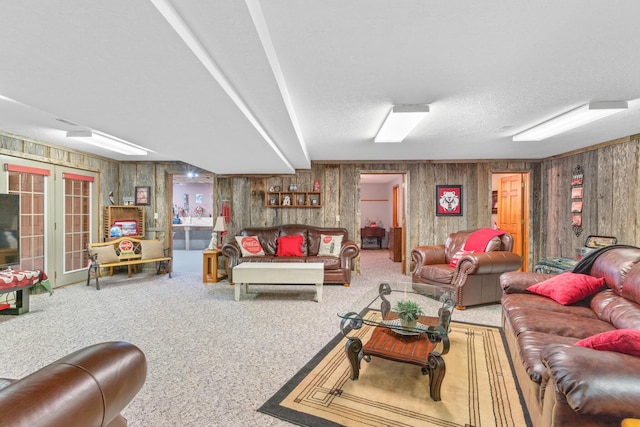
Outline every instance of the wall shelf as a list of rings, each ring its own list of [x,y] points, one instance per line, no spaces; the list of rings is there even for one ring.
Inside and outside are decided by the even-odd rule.
[[[128,221],[133,220],[137,221],[138,230],[137,235],[130,235],[126,237],[132,237],[144,239],[145,235],[145,214],[144,207],[132,205],[126,206],[118,206],[113,205],[109,206],[105,206],[103,216],[103,237],[105,242],[111,239],[110,234],[111,225],[116,221]]]
[[[286,191],[282,192],[265,192],[265,206],[271,208],[318,208],[322,207],[322,192],[307,192]],[[290,203],[286,204],[287,197]]]

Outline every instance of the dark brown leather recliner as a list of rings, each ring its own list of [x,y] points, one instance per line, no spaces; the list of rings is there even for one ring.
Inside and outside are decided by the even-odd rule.
[[[138,347],[126,342],[106,342],[87,347],[70,354],[19,380],[0,379],[0,413],[3,420],[0,424],[8,426],[53,427],[125,427],[128,423],[120,413],[136,395],[146,380],[147,367],[145,355]]]
[[[466,230],[450,234],[444,245],[419,246],[412,250],[411,255],[413,264],[412,279],[416,291],[420,291],[420,284],[447,286],[455,292],[455,300],[456,308],[461,309],[475,305],[498,302],[502,296],[502,289],[499,282],[499,278],[502,273],[517,270],[521,267],[522,260],[520,256],[512,252],[513,244],[513,237],[507,233],[491,238],[483,252],[478,252],[462,255],[455,267],[450,265],[453,256],[462,249],[469,236],[476,230]]]

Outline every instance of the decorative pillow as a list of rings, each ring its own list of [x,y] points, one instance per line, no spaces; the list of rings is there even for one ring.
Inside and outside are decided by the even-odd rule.
[[[119,259],[115,251],[115,248],[112,244],[107,246],[97,247],[92,248],[91,250],[93,254],[97,254],[97,262],[100,264],[104,264],[116,262],[119,262]]]
[[[572,304],[598,292],[604,285],[604,278],[596,278],[588,275],[569,272],[565,272],[557,275],[551,278],[528,287],[527,290],[536,294],[548,297],[563,305],[567,305]]]
[[[277,247],[276,256],[279,257],[291,256],[296,257],[303,257],[302,244],[304,240],[304,236],[297,234],[299,235],[294,235],[278,237],[277,242]]]
[[[338,257],[341,249],[343,236],[342,235],[338,236],[321,234],[320,243],[318,254],[320,256],[329,256]]]
[[[452,267],[456,267],[457,264],[460,258],[465,255],[474,253],[474,251],[467,251],[463,248],[454,254],[451,260],[449,265]]]
[[[255,236],[237,236],[235,238],[241,250],[243,257],[254,256],[264,256],[265,253],[260,243],[259,239]]]
[[[640,330],[626,329],[619,329],[594,335],[590,337],[578,341],[575,345],[602,351],[612,351],[636,356],[640,358]]]
[[[161,241],[157,240],[141,240],[141,255],[142,255],[141,259],[144,260],[159,258],[164,257],[164,253]]]

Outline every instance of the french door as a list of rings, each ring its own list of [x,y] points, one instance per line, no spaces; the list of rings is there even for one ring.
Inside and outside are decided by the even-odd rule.
[[[98,237],[98,200],[96,187],[97,173],[5,156],[0,156],[5,173],[0,175],[0,190],[20,195],[21,212],[20,219],[20,269],[42,270],[49,276],[54,288],[86,279],[87,256],[86,251],[87,243]]]

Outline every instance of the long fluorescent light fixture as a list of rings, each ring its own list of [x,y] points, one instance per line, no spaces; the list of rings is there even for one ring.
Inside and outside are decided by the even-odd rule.
[[[551,119],[513,136],[513,141],[539,141],[581,126],[627,109],[629,104],[625,101],[607,101],[605,102],[591,102],[565,113]]]
[[[405,139],[405,138],[429,112],[429,105],[423,104],[418,105],[402,105],[394,106],[386,118],[382,126],[373,140],[377,143],[398,143]]]
[[[147,150],[110,135],[95,131],[87,130],[83,130],[79,131],[67,131],[67,137],[76,139],[85,143],[125,155],[147,155]]]

